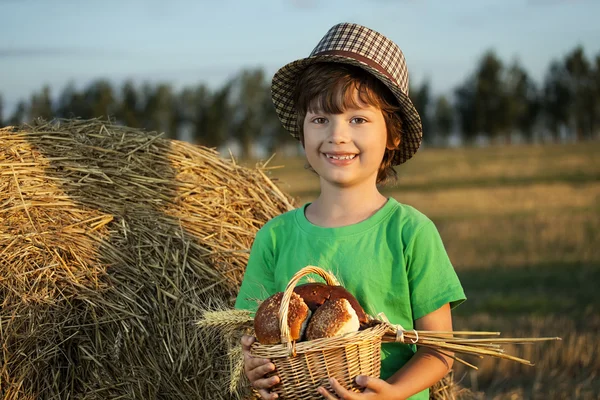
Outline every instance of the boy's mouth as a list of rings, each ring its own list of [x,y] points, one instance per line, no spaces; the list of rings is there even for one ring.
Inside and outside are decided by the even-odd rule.
[[[335,154],[325,153],[325,156],[330,159],[341,160],[349,160],[353,159],[358,155],[356,154]]]

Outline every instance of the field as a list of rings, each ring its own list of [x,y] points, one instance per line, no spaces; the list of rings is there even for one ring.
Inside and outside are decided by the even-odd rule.
[[[466,291],[468,300],[454,311],[455,330],[498,330],[507,336],[560,336],[564,341],[509,349],[535,362],[535,367],[524,367],[514,363],[491,360],[471,360],[481,368],[476,371],[457,365],[455,380],[488,399],[600,399],[600,220],[600,142],[589,142],[580,144],[452,149],[422,149],[413,160],[398,168],[399,182],[384,190],[385,194],[418,208],[435,222]],[[304,169],[304,159],[275,159],[268,164],[283,167],[269,171],[282,189],[296,197],[298,204],[313,200],[319,190],[316,175]]]

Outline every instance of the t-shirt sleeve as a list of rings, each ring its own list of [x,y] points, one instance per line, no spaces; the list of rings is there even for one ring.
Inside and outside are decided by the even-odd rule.
[[[433,222],[429,220],[418,228],[406,249],[406,263],[412,310],[414,321],[438,309],[446,303],[450,303],[451,308],[454,308],[466,300],[464,291],[445,249],[438,231]]]
[[[259,303],[273,293],[275,288],[273,272],[273,247],[268,228],[264,227],[257,232],[250,252],[249,259],[244,276],[235,304],[235,309],[244,309],[256,311]]]

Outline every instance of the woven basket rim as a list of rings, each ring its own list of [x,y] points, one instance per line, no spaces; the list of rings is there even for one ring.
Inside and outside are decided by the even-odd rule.
[[[265,345],[255,342],[252,346],[252,351],[253,355],[267,358],[292,356],[292,350],[298,355],[313,352],[330,350],[356,344],[367,341],[381,340],[388,329],[387,324],[379,323],[374,326],[360,331],[347,333],[343,335],[327,338],[321,338],[309,341],[293,342],[293,347],[288,347],[286,343],[281,344]]]

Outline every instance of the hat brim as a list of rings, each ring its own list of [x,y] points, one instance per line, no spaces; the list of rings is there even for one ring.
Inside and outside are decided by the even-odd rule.
[[[400,88],[397,84],[381,72],[365,63],[350,57],[335,55],[316,55],[294,61],[283,66],[275,74],[272,80],[271,93],[276,112],[284,128],[295,138],[299,140],[296,106],[293,99],[293,95],[298,77],[303,70],[310,65],[321,62],[330,62],[348,64],[360,67],[380,80],[392,93],[398,101],[400,116],[402,120],[402,137],[399,147],[394,152],[392,159],[392,165],[402,164],[413,156],[420,146],[422,139],[422,128],[421,119],[414,105],[410,99]]]

